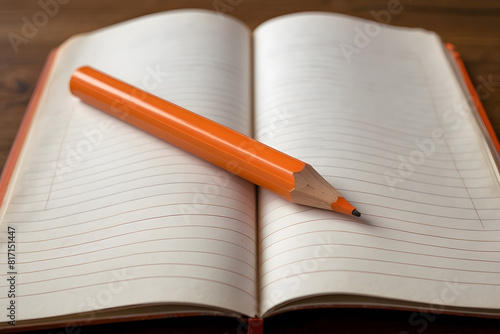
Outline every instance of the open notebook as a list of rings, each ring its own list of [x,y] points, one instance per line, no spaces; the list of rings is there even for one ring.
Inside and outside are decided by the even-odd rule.
[[[433,32],[388,26],[341,15],[322,13],[298,13],[270,20],[251,33],[239,20],[202,10],[180,10],[147,16],[72,38],[59,47],[51,59],[3,175],[3,201],[0,213],[0,304],[10,317],[3,315],[1,326],[16,330],[24,326],[109,321],[173,314],[222,314],[243,317],[265,317],[295,308],[346,305],[409,309],[431,307],[441,312],[500,316],[500,275],[500,196],[494,152],[441,40]],[[70,94],[68,87],[71,72],[83,65],[89,65],[255,138],[313,165],[330,182],[362,213],[362,219],[292,204],[280,198],[81,102]]]

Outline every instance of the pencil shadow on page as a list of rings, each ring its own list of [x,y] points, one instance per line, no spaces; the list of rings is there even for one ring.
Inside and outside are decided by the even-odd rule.
[[[359,224],[370,225],[375,225],[370,221],[370,217],[367,215],[363,214],[363,212],[362,211],[358,211],[360,212],[360,217],[354,217],[356,216],[349,217],[351,221],[352,221]]]

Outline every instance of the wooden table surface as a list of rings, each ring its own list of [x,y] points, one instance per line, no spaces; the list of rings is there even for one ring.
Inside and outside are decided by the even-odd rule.
[[[0,169],[4,164],[36,82],[49,51],[74,34],[89,31],[149,13],[180,8],[202,8],[225,11],[243,21],[252,28],[270,18],[289,13],[303,11],[330,11],[376,20],[372,13],[387,9],[389,3],[399,1],[403,7],[401,13],[391,15],[390,24],[401,26],[420,27],[437,32],[444,41],[453,43],[461,55],[497,134],[500,135],[500,0],[477,0],[471,1],[433,0],[316,0],[312,1],[294,0],[267,1],[263,0],[180,0],[176,1],[140,0],[61,0],[57,13],[28,38],[26,44],[20,44],[16,53],[7,36],[10,31],[22,35],[23,20],[31,20],[36,13],[43,9],[41,4],[54,0],[0,0]],[[418,316],[411,312],[347,309],[328,309],[297,312],[271,318],[266,323],[266,333],[477,333],[500,333],[500,320],[483,319],[429,314]],[[178,333],[194,332],[213,333],[243,333],[241,324],[232,319],[218,318],[199,318],[195,319],[169,319],[77,328],[73,331],[57,330],[39,332],[66,333],[158,333],[167,331]]]

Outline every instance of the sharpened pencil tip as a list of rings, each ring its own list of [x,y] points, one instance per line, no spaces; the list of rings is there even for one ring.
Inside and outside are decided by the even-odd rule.
[[[352,211],[352,215],[357,216],[355,217],[360,217],[361,216],[360,212],[355,209]]]

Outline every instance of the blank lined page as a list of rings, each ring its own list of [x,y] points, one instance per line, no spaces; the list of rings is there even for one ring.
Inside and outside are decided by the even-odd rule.
[[[160,303],[190,306],[197,305],[249,315],[256,313],[255,194],[254,186],[173,146],[83,103],[71,95],[68,88],[70,75],[78,66],[89,65],[184,107],[245,133],[250,129],[249,31],[239,22],[207,11],[187,10],[153,15],[72,39],[61,48],[45,95],[39,108],[28,150],[2,221],[2,265],[5,269],[7,226],[15,227],[17,238],[16,258],[18,320],[92,311],[107,308]],[[2,270],[0,305],[8,304],[6,274],[8,270]]]
[[[444,53],[442,43],[436,35],[427,31],[383,26],[372,22],[330,14],[309,13],[292,15],[267,22],[257,29],[255,36],[256,82],[256,120],[257,138],[312,165],[362,213],[361,220],[349,216],[291,204],[266,191],[261,192],[259,198],[259,219],[261,312],[265,313],[277,305],[303,297],[324,294],[352,294],[409,301],[432,305],[443,305],[482,308],[498,308],[500,289],[500,200],[497,181],[485,149],[485,144]]]

